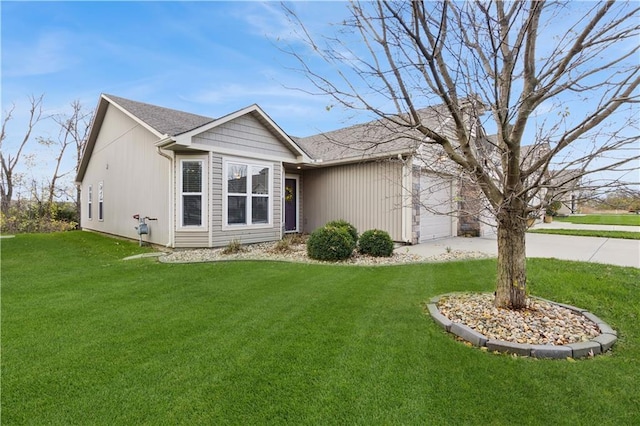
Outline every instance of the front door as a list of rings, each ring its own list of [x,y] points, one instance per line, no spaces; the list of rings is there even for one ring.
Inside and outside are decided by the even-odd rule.
[[[298,232],[298,202],[297,198],[298,188],[298,180],[295,178],[285,178],[284,210],[285,212],[285,232]]]

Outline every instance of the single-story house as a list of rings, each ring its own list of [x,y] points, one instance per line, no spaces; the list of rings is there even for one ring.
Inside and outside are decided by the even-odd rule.
[[[311,232],[330,220],[343,219],[353,223],[359,231],[376,228],[387,231],[394,241],[413,244],[432,239],[457,235],[461,176],[443,165],[441,173],[427,172],[424,162],[430,148],[381,122],[368,123],[304,138],[293,138],[284,131],[256,104],[217,118],[211,118],[103,94],[99,99],[76,179],[81,188],[81,228],[136,239],[138,222],[133,215],[151,218],[144,241],[175,248],[222,247],[235,240],[244,244],[279,240],[287,233]],[[435,126],[446,126],[447,120],[436,106],[422,111]],[[435,164],[443,159],[434,153],[432,157]]]
[[[549,172],[551,189],[549,198],[555,201],[562,203],[556,213],[562,215],[574,214],[579,212],[579,204],[581,195],[582,177],[584,173],[580,170],[574,169],[565,169],[561,170],[552,170]]]

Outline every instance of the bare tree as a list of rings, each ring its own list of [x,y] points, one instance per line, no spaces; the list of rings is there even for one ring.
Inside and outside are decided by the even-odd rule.
[[[91,114],[83,111],[82,106],[79,100],[76,100],[71,103],[71,115],[60,114],[52,117],[59,127],[59,131],[58,136],[55,140],[50,138],[39,138],[38,141],[43,145],[49,147],[55,147],[56,151],[55,163],[53,171],[46,190],[46,195],[47,199],[43,202],[47,214],[51,214],[51,207],[57,194],[65,192],[64,188],[59,187],[60,180],[71,173],[77,171],[86,140]],[[68,148],[75,148],[74,156],[76,160],[73,170],[60,170]],[[80,189],[76,186],[75,200],[78,217],[80,217]]]
[[[322,95],[329,95],[336,103],[348,109],[366,111],[429,149],[423,150],[422,165],[434,167],[443,153],[451,165],[477,184],[496,218],[498,239],[498,270],[495,305],[514,309],[525,308],[527,285],[525,243],[526,219],[549,203],[546,192],[560,176],[570,176],[563,184],[580,179],[592,188],[620,181],[608,178],[604,172],[633,170],[638,160],[638,133],[633,108],[639,97],[640,70],[637,62],[639,26],[637,3],[622,2],[480,1],[459,2],[445,1],[350,2],[350,18],[337,26],[337,33],[316,37],[291,6],[283,7],[307,48],[302,51],[296,46],[285,48],[299,60],[300,68]],[[436,103],[443,104],[442,127],[423,120],[422,108]],[[496,135],[483,138],[483,129]]]
[[[15,154],[8,153],[3,145],[7,136],[7,123],[12,119],[12,115],[15,109],[15,105],[5,111],[0,136],[0,161],[1,171],[0,180],[1,210],[4,215],[8,215],[13,195],[15,180],[15,169],[20,160],[22,152],[24,148],[30,140],[32,131],[35,126],[42,118],[43,99],[44,94],[37,98],[32,95],[29,99],[30,103],[29,118],[23,138],[18,144]]]
[[[93,118],[93,112],[82,112],[82,106],[78,99],[72,103],[73,113],[70,121],[72,124],[72,137],[75,147],[75,157],[76,161],[74,171],[74,175],[76,175],[80,166],[90,129],[90,124]],[[75,199],[77,219],[79,223],[81,216],[81,186],[76,184],[75,187]]]

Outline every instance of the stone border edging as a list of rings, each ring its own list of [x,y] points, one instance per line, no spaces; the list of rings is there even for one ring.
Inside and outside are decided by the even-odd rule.
[[[121,259],[125,261],[130,260],[153,257],[160,257],[165,255],[165,253],[161,252],[148,252],[150,253],[145,253],[129,256]]]
[[[455,323],[441,313],[436,305],[443,297],[461,293],[446,293],[430,299],[426,306],[429,313],[436,323],[445,330],[478,347],[486,347],[488,350],[537,358],[564,359],[570,357],[575,359],[603,353],[609,350],[617,340],[617,332],[602,320],[587,310],[537,297],[537,299],[568,309],[585,317],[597,325],[602,333],[589,341],[560,345],[544,345],[524,344],[490,339],[462,323]]]

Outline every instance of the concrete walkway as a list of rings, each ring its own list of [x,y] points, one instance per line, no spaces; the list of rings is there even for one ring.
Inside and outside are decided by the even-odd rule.
[[[593,237],[584,237],[527,233],[526,238],[526,247],[527,257],[550,258],[592,262],[640,268],[640,240],[631,240]],[[453,237],[416,245],[403,247],[399,250],[427,257],[443,254],[447,249],[467,251],[477,251],[497,256],[497,239],[495,234],[477,238]],[[554,222],[550,224],[539,223],[535,225],[535,229],[575,229],[618,230],[636,232],[640,232],[640,226],[618,226],[582,225],[567,223]]]

